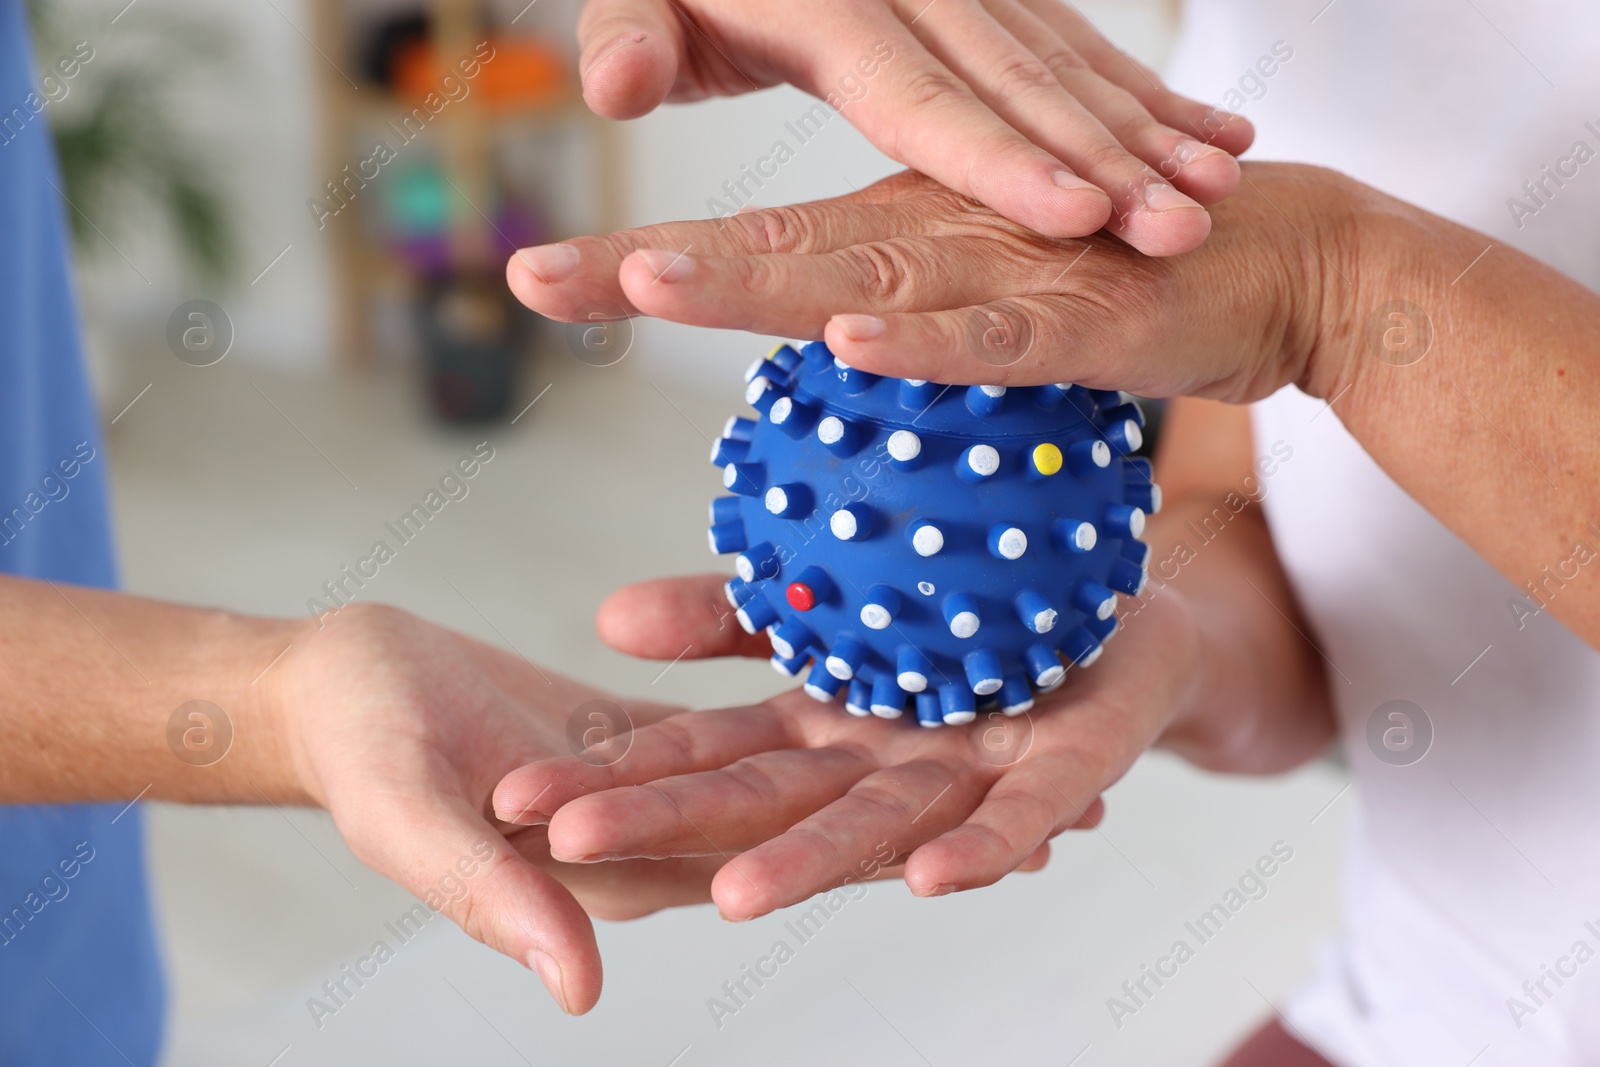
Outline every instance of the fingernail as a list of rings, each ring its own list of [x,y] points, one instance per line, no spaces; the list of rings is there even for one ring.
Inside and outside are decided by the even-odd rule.
[[[589,74],[598,68],[614,55],[626,48],[642,43],[646,38],[645,33],[632,33],[615,40],[592,62],[585,67],[580,74],[580,81],[586,80]]]
[[[841,314],[833,316],[832,321],[836,323],[847,339],[859,342],[869,341],[882,335],[886,328],[885,320],[876,316],[861,314]]]
[[[655,282],[676,282],[688,276],[695,268],[695,259],[686,252],[675,252],[656,249],[640,249],[635,254],[642,258],[653,275]]]
[[[514,825],[529,826],[537,826],[548,825],[551,820],[551,816],[545,813],[523,809],[523,811],[512,813],[504,813],[497,811],[496,815],[500,820]]]
[[[541,950],[534,950],[529,957],[528,964],[540,977],[543,983],[565,1013],[572,1014],[564,987],[564,977],[561,968],[553,958]]]
[[[956,884],[946,883],[938,883],[929,890],[919,895],[926,897],[937,897],[952,894],[957,888]]]
[[[568,244],[554,244],[531,247],[519,250],[517,256],[536,276],[543,284],[556,284],[566,280],[574,273],[580,261],[580,253],[576,247]]]
[[[1171,210],[1200,208],[1198,203],[1165,182],[1151,180],[1146,182],[1140,193],[1143,203],[1147,209],[1153,212],[1163,212]]]
[[[614,861],[624,858],[621,852],[604,852],[585,855],[566,862],[588,864]]]
[[[1098,187],[1067,170],[1056,170],[1052,176],[1055,184],[1060,187],[1070,189],[1088,188],[1099,192]]]
[[[719,909],[719,915],[724,921],[732,923],[741,923],[750,921],[752,917],[748,916],[742,917],[735,917],[727,914]]]

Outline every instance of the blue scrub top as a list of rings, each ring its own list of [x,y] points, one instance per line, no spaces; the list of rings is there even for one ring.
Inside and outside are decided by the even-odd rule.
[[[107,461],[85,378],[66,244],[66,219],[39,73],[33,67],[23,0],[0,0],[0,572],[105,588],[116,585],[106,494]],[[165,1004],[163,982],[150,914],[140,809],[116,805],[0,806],[0,1063],[9,1067],[153,1065],[158,1057]]]

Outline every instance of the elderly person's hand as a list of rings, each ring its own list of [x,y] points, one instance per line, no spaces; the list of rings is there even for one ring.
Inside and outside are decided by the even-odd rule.
[[[1152,260],[1105,234],[1082,240],[1046,239],[915,172],[905,172],[853,194],[826,201],[742,213],[732,219],[674,223],[567,241],[576,266],[561,279],[541,278],[521,252],[508,261],[509,284],[526,305],[555,319],[583,318],[601,306],[694,324],[800,338],[824,337],[838,357],[867,371],[953,383],[1032,384],[1066,381],[1151,395],[1195,394],[1239,401],[1259,398],[1292,381],[1318,392],[1338,376],[1313,360],[1327,331],[1351,327],[1324,295],[1354,269],[1355,235],[1347,223],[1365,189],[1326,170],[1292,165],[1250,164],[1244,190],[1215,208],[1216,228],[1206,245],[1183,256]]]
[[[571,241],[574,268],[560,279],[541,279],[516,255],[507,276],[524,303],[554,318],[581,318],[604,306],[698,324],[825,340],[839,358],[866,371],[945,382],[1024,385],[1066,381],[1157,396],[1191,395],[1246,403],[1292,384],[1325,402],[1387,475],[1519,587],[1542,581],[1554,564],[1570,568],[1575,542],[1600,533],[1600,449],[1600,296],[1543,264],[1471,230],[1324,169],[1298,165],[1254,163],[1243,166],[1244,190],[1214,208],[1215,230],[1203,247],[1182,256],[1150,260],[1103,234],[1083,241],[1044,239],[914,173],[900,174],[852,196],[716,220],[678,223]],[[1600,595],[1561,595],[1548,608],[1581,638],[1600,648]],[[1600,571],[1580,568],[1574,578],[1594,591]]]
[[[578,28],[585,100],[603,116],[631,119],[662,103],[744,93],[786,81],[824,100],[797,121],[813,132],[838,111],[884,152],[993,207],[1016,222],[1053,236],[1081,236],[1107,225],[1135,247],[1153,256],[1184,252],[1203,241],[1210,223],[1202,207],[1233,193],[1239,178],[1234,156],[1248,147],[1254,132],[1243,118],[1200,105],[1166,90],[1154,73],[1115,48],[1068,4],[1046,0],[588,0]],[[751,161],[763,173],[784,161],[770,157]],[[736,192],[719,194],[733,211],[743,203]]]
[[[853,717],[795,691],[756,707],[692,713],[636,730],[626,758],[604,766],[573,758],[547,758],[508,774],[494,792],[495,809],[506,822],[547,823],[553,856],[575,864],[695,858],[727,861],[710,885],[723,916],[744,921],[904,863],[906,884],[921,897],[990,885],[1010,872],[1044,865],[1048,840],[1066,829],[1094,827],[1104,810],[1099,796],[1157,742],[1205,766],[1247,772],[1284,770],[1313,755],[1328,737],[1329,719],[1314,695],[1304,703],[1312,710],[1285,729],[1263,730],[1257,724],[1258,706],[1274,687],[1257,685],[1218,636],[1256,629],[1289,630],[1276,615],[1241,627],[1223,623],[1202,634],[1183,594],[1171,589],[1142,607],[1122,638],[1091,669],[1071,668],[1063,685],[1018,717],[991,711],[971,726],[923,730],[900,721]],[[720,602],[722,578],[662,579],[622,589],[601,607],[598,626],[608,644],[644,658],[678,659],[688,638],[696,657],[772,654],[766,638],[723,623],[706,605]],[[1286,663],[1301,659],[1294,634],[1276,633],[1259,646]],[[1255,577],[1277,592],[1282,578],[1268,572]]]
[[[1068,827],[1094,825],[1103,810],[1098,798],[1166,728],[1189,688],[1198,642],[1192,621],[1176,595],[1163,602],[1114,655],[1092,670],[1069,670],[1067,682],[1025,717],[1007,718],[996,711],[970,728],[919,729],[902,721],[856,718],[794,690],[761,706],[694,713],[636,730],[626,758],[602,767],[578,758],[548,758],[512,772],[495,789],[495,808],[505,822],[548,822],[551,852],[568,863],[712,856],[728,861],[712,883],[712,895],[725,917],[748,920],[888,867],[906,864],[905,879],[916,894],[930,896],[989,884],[1026,864],[1043,865],[1047,840]],[[648,657],[673,656],[641,620],[673,620],[699,623],[694,655],[772,654],[764,636],[749,638],[735,626],[720,626],[704,604],[721,596],[721,578],[708,577],[643,583],[615,594],[600,611],[600,631],[619,649]]]

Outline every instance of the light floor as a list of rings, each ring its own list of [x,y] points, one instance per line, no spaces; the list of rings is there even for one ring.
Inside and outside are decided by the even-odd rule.
[[[802,943],[781,915],[730,926],[706,906],[599,929],[608,982],[599,1008],[582,1020],[562,1017],[530,973],[437,921],[401,950],[337,1015],[314,1024],[306,998],[384,934],[411,898],[355,861],[321,813],[151,806],[152,857],[175,997],[170,1067],[302,1067],[314,1064],[823,1064],[1203,1065],[1262,1017],[1306,973],[1316,945],[1334,929],[1341,830],[1352,809],[1341,773],[1324,764],[1269,782],[1220,779],[1150,756],[1110,793],[1103,830],[1061,838],[1049,870],[978,892],[919,902],[894,883],[877,884]],[[607,591],[630,579],[719,568],[705,552],[705,501],[718,486],[704,454],[740,392],[737,367],[713,390],[665,374],[665,356],[644,345],[616,368],[581,365],[558,345],[529,373],[524,403],[549,386],[518,424],[475,433],[440,432],[419,410],[406,378],[304,380],[274,377],[235,359],[198,370],[164,356],[133,372],[132,389],[154,383],[110,432],[125,584],[135,593],[290,615],[485,436],[498,453],[470,489],[368,587],[371,595],[482,637],[618,689],[708,706],[772,693],[780,682],[764,664],[679,664],[668,672],[603,650],[589,621]],[[1293,860],[1134,1015],[1114,1023],[1106,1001],[1180,938],[1198,944],[1183,924],[1210,907],[1278,840],[1293,848]],[[795,954],[733,1015],[714,1020],[707,1001],[782,938]]]

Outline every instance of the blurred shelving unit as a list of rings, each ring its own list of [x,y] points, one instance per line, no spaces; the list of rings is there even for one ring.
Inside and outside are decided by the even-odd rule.
[[[620,133],[614,124],[594,116],[582,102],[572,41],[576,0],[513,0],[515,6],[482,0],[312,0],[322,128],[321,153],[330,184],[317,191],[331,207],[343,196],[338,215],[326,220],[335,261],[337,349],[346,368],[368,368],[380,353],[376,325],[384,308],[414,306],[448,274],[499,278],[505,260],[521,242],[621,227],[626,203]],[[399,211],[428,216],[423,240],[396,239],[394,217],[403,193],[411,198]],[[371,163],[378,142],[397,149],[391,162]],[[371,193],[357,178],[378,169]],[[423,105],[429,92],[441,108],[435,113]],[[402,138],[420,128],[414,142]]]

